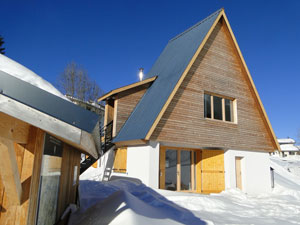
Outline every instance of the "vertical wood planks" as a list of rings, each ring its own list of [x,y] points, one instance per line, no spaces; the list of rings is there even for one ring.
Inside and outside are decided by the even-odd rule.
[[[36,214],[37,205],[38,201],[38,197],[40,180],[41,165],[42,161],[44,142],[45,132],[40,129],[36,128],[33,128],[31,132],[32,132],[29,139],[29,144],[28,148],[34,152],[34,163],[31,181],[29,199],[30,197],[28,213],[27,225],[33,225],[35,224]]]
[[[64,145],[64,146],[62,158],[62,162],[60,182],[57,213],[57,220],[61,217],[64,211],[68,205],[72,203],[76,203],[76,196],[78,185],[79,178],[80,160],[81,153],[76,149],[69,145],[65,144]],[[77,169],[76,173],[75,169]],[[74,183],[74,179],[75,177],[75,181]]]
[[[119,148],[116,150],[115,151],[115,155],[113,168],[114,172],[118,172],[125,173],[127,170],[127,149],[126,147],[124,148]]]
[[[220,192],[224,190],[225,188],[224,165],[224,151],[222,150],[203,150],[202,153],[202,192],[207,193]]]

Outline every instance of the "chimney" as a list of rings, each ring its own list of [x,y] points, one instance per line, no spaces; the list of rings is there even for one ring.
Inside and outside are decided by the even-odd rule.
[[[140,68],[139,71],[139,80],[142,81],[143,79],[144,73],[143,72],[144,68]]]

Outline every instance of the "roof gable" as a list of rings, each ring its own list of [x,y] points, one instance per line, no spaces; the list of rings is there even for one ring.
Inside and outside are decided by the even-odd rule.
[[[253,91],[264,121],[271,136],[274,148],[280,150],[280,147],[266,113],[253,81],[249,71],[236,40],[224,11],[225,10],[221,9],[200,22],[189,29],[170,40],[168,44],[159,57],[147,75],[146,78],[157,76],[157,78],[150,88],[149,88],[128,119],[114,140],[115,143],[120,142],[124,142],[132,140],[149,140],[155,128],[172,99],[203,47],[211,33],[221,18],[223,18],[233,41],[242,65],[245,71],[252,90]]]
[[[219,19],[223,10],[221,9],[200,22],[188,30],[182,33],[171,40],[170,41],[157,60],[150,71],[146,76],[146,79],[154,76],[158,76],[154,83],[150,86],[145,94],[114,140],[114,142],[121,142],[130,140],[145,139],[149,138],[149,131],[153,130],[159,119],[159,115],[164,112],[163,108],[166,107],[166,103],[172,99],[176,85],[180,84],[183,73],[187,72],[189,65],[198,54],[200,45],[205,42],[213,26]]]

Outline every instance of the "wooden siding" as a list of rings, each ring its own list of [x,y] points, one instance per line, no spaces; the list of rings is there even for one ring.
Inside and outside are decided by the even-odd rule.
[[[251,86],[237,53],[236,49],[226,26],[220,21],[212,33],[187,75],[151,136],[150,140],[154,140],[169,143],[174,143],[182,145],[188,145],[199,146],[199,148],[213,147],[229,149],[250,150],[273,151],[272,137],[268,129]],[[236,99],[237,107],[237,124],[228,122],[206,119],[204,117],[204,92],[214,93]]]
[[[147,89],[148,86],[141,86],[119,94],[117,97],[118,98],[117,111],[116,132],[116,136],[124,124],[144,94]]]

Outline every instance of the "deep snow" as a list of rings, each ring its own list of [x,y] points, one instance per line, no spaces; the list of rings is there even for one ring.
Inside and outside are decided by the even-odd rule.
[[[86,173],[81,176],[80,187],[80,200],[81,208],[71,216],[69,224],[123,224],[194,224],[262,224],[300,224],[300,174],[298,173],[300,165],[300,161],[296,160],[288,160],[275,157],[271,157],[271,165],[274,169],[275,173],[275,187],[271,193],[258,195],[248,195],[237,189],[233,189],[227,190],[219,194],[213,194],[207,195],[177,192],[149,188],[137,181],[117,180],[106,182],[99,182],[97,174],[98,169],[90,168]]]

